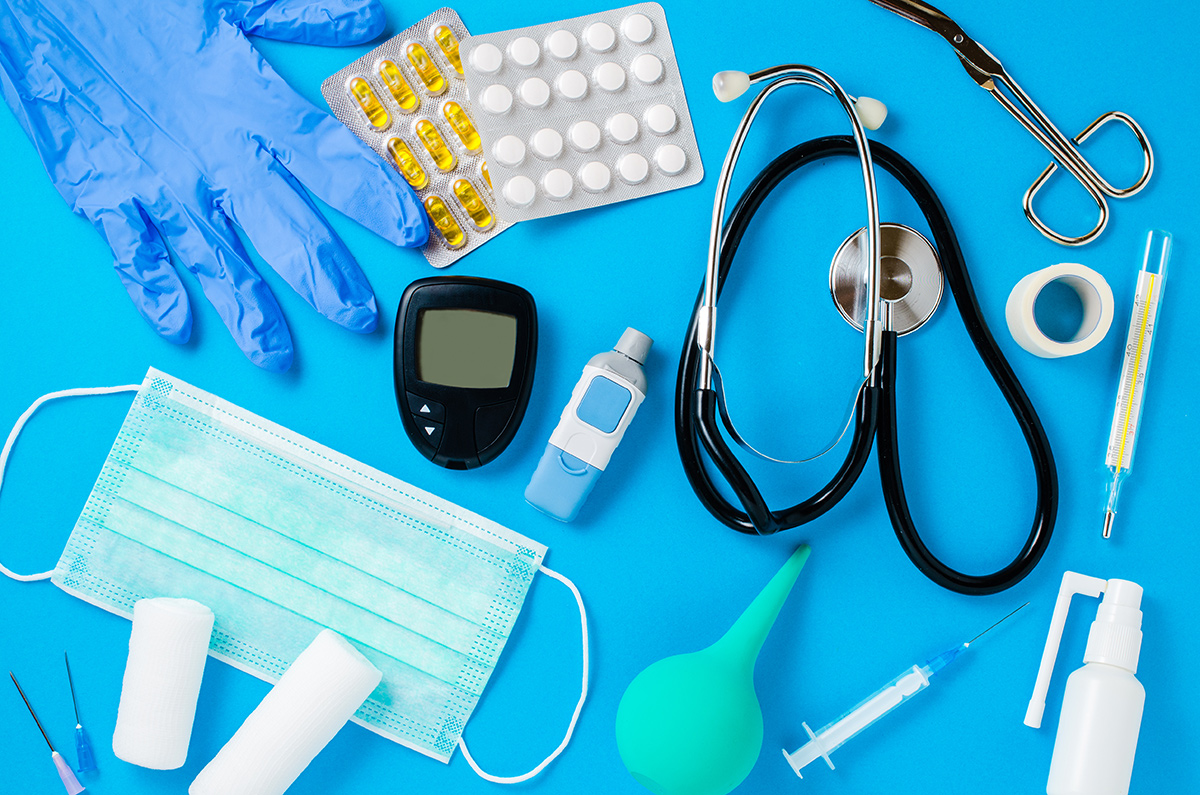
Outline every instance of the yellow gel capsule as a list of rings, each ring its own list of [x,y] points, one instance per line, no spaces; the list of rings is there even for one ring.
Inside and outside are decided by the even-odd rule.
[[[414,190],[424,188],[428,183],[428,176],[406,143],[401,138],[391,138],[387,144],[397,168]]]
[[[488,169],[486,161],[482,161],[480,167],[481,174],[487,183],[489,191],[494,190]]]
[[[409,44],[406,50],[407,58],[419,75],[428,91],[433,95],[441,94],[446,88],[446,83],[445,79],[422,45],[414,42]]]
[[[443,115],[457,135],[465,148],[473,152],[478,151],[481,147],[481,138],[469,116],[459,103],[452,101],[447,101],[443,106]]]
[[[446,205],[441,198],[435,195],[430,195],[424,201],[424,206],[433,224],[441,234],[447,245],[451,249],[461,248],[466,243],[466,236]]]
[[[459,42],[451,29],[443,24],[433,28],[432,34],[434,39],[445,56],[447,60],[460,76],[464,74],[459,49]]]
[[[494,220],[491,212],[471,183],[465,179],[457,179],[453,185],[453,191],[465,211],[477,228],[485,229],[491,226]]]
[[[368,82],[360,77],[354,77],[350,83],[350,91],[352,96],[365,115],[370,124],[377,129],[384,129],[389,124],[389,116],[386,110],[380,102]]]
[[[384,60],[379,63],[379,74],[384,84],[392,95],[399,108],[406,113],[414,111],[419,107],[420,99],[410,86],[395,63],[390,60]]]
[[[426,150],[432,158],[436,166],[443,172],[448,172],[453,169],[456,163],[456,158],[443,139],[437,129],[431,121],[423,119],[416,123],[416,132]]]

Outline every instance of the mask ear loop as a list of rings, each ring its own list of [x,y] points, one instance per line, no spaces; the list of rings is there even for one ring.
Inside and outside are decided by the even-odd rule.
[[[564,737],[559,745],[554,751],[532,770],[522,775],[511,777],[500,777],[487,773],[480,768],[471,755],[463,738],[459,736],[458,745],[466,761],[476,774],[487,781],[502,784],[514,784],[526,781],[538,775],[556,758],[564,751],[570,741],[588,694],[589,670],[589,648],[587,618],[583,601],[580,593],[572,580],[542,565],[540,571],[561,582],[569,588],[577,601],[581,618],[582,654],[582,681],[580,698],[575,708]]]
[[[5,469],[12,449],[24,425],[42,404],[48,401],[60,398],[78,396],[100,395],[131,391],[135,392],[141,389],[141,385],[125,385],[112,387],[82,388],[63,390],[46,394],[39,398],[19,417],[10,433],[0,454],[0,489],[2,489]],[[0,563],[0,572],[12,579],[24,582],[40,581],[49,579],[54,570],[28,575],[17,574]]]

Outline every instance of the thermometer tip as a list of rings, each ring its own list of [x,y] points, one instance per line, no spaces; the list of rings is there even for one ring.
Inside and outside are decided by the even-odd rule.
[[[1115,517],[1115,513],[1111,511],[1105,511],[1105,518],[1103,530],[1103,538],[1108,539],[1111,535],[1112,527]]]

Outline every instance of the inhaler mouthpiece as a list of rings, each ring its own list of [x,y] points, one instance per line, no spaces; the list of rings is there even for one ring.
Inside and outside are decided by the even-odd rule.
[[[713,76],[713,90],[717,99],[722,102],[728,102],[738,98],[747,91],[750,85],[750,79],[748,73],[737,71],[722,71]]]
[[[856,114],[864,127],[873,131],[879,129],[887,117],[888,109],[886,105],[880,101],[866,96],[861,96],[856,99],[854,104]]]

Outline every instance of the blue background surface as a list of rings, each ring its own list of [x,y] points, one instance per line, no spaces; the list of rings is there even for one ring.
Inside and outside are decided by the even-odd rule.
[[[1159,167],[1144,193],[1113,205],[1109,230],[1091,246],[1070,251],[1041,238],[1023,219],[1018,198],[1047,160],[1039,146],[966,76],[940,38],[864,1],[827,0],[764,7],[700,1],[665,5],[708,173],[699,187],[517,226],[450,269],[522,284],[538,301],[541,343],[530,410],[510,450],[481,470],[451,473],[428,464],[408,443],[396,411],[390,374],[393,315],[405,285],[433,273],[418,252],[397,250],[330,210],[327,214],[369,275],[382,311],[378,332],[357,337],[320,318],[265,267],[297,341],[296,363],[284,376],[258,371],[243,358],[189,277],[196,318],[192,342],[179,348],[157,338],[131,308],[98,235],[64,207],[12,116],[0,113],[0,227],[4,280],[0,295],[0,418],[9,423],[38,395],[63,388],[138,382],[149,364],[550,545],[548,565],[575,579],[588,602],[593,640],[591,695],[570,748],[526,790],[547,793],[641,793],[618,757],[612,726],[623,689],[647,663],[715,641],[801,540],[815,550],[761,655],[756,678],[766,720],[763,755],[740,792],[901,793],[958,790],[984,795],[1043,791],[1065,676],[1079,665],[1094,604],[1081,598],[1068,625],[1041,731],[1021,725],[1062,571],[1135,580],[1147,589],[1140,679],[1148,692],[1133,784],[1134,792],[1200,792],[1196,678],[1186,670],[1200,655],[1195,578],[1200,544],[1196,531],[1197,369],[1187,336],[1197,295],[1194,239],[1200,171],[1192,139],[1200,121],[1189,83],[1199,13],[1193,3],[951,3],[946,11],[1001,58],[1024,87],[1070,133],[1108,109],[1126,110],[1141,122],[1154,144]],[[938,589],[909,563],[892,537],[873,461],[843,504],[808,526],[766,540],[739,536],[716,523],[693,497],[677,458],[670,414],[677,356],[703,267],[715,174],[746,100],[723,108],[707,88],[714,71],[798,61],[821,66],[850,90],[884,99],[892,114],[876,137],[912,160],[939,192],[957,228],[985,314],[1041,415],[1057,458],[1062,497],[1054,541],[1035,573],[1007,593],[973,599]],[[861,199],[851,163],[829,163],[791,181],[759,218],[722,303],[719,354],[741,430],[785,455],[827,440],[852,391],[861,340],[829,306],[826,269],[835,246],[862,222]],[[910,504],[928,543],[950,563],[974,571],[998,569],[1022,543],[1032,513],[1032,472],[1019,431],[972,350],[948,295],[933,321],[900,344],[901,439]],[[70,705],[60,654],[70,650],[85,724],[96,746],[100,775],[87,781],[92,793],[180,793],[266,693],[268,685],[218,662],[208,666],[187,766],[164,774],[116,761],[110,746],[130,625],[50,586],[0,580],[0,668],[18,673],[55,743],[73,759]],[[497,672],[464,734],[484,769],[506,776],[528,770],[557,744],[577,696],[579,660],[576,608],[564,587],[539,577]],[[18,571],[44,571],[55,562],[128,407],[128,395],[60,401],[41,410],[16,447],[0,504],[0,559]],[[522,491],[588,357],[613,345],[627,324],[653,336],[649,397],[578,520],[565,527],[524,505]],[[1141,242],[1151,225],[1177,235],[1139,449],[1112,540],[1101,540],[1102,461]],[[1066,360],[1038,360],[1013,344],[1002,319],[1009,290],[1024,274],[1064,260],[1086,263],[1109,279],[1117,300],[1113,330],[1095,350]],[[293,794],[495,792],[456,757],[448,767],[349,725],[294,785]],[[804,743],[801,721],[821,727],[907,666],[971,636],[1027,599],[1033,605],[916,700],[836,753],[837,771],[814,765],[801,783],[778,755]],[[797,142],[846,129],[834,104],[814,91],[795,91],[764,109],[735,184],[739,190],[768,158]],[[0,685],[0,788],[12,792],[61,792],[41,741],[12,688]],[[321,107],[320,81],[369,48],[338,50],[262,42],[264,55],[299,91]],[[463,3],[456,8],[477,34],[602,11],[591,2]],[[799,468],[754,467],[773,504],[791,504],[825,481],[830,462]],[[1132,180],[1132,141],[1114,129],[1087,146],[1115,184]],[[1051,218],[1081,227],[1093,217],[1080,189],[1061,183],[1046,194]],[[880,186],[883,218],[916,223],[916,210],[892,182]],[[389,1],[389,36],[434,9]]]

